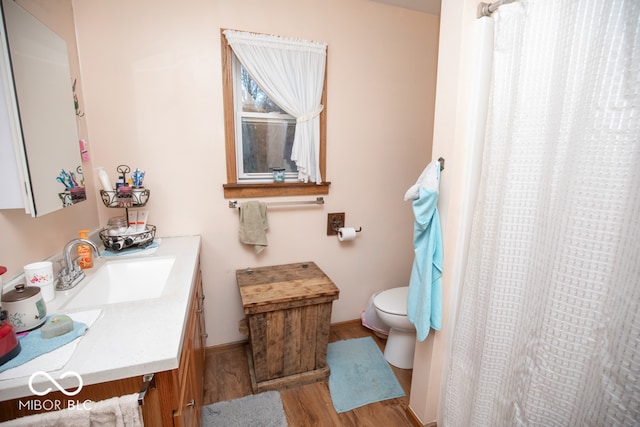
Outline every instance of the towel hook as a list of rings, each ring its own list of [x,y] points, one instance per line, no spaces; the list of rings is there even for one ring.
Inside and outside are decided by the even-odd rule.
[[[138,405],[141,406],[144,404],[144,400],[147,393],[150,388],[155,390],[156,386],[155,374],[151,373],[152,374],[145,374],[143,377],[143,383],[140,391],[138,395]]]

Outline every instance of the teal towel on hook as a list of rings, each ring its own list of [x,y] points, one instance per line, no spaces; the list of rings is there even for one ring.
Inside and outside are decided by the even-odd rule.
[[[407,307],[408,320],[415,325],[418,341],[424,341],[428,335],[431,328],[440,331],[442,324],[442,288],[441,283],[443,260],[442,237],[440,221],[437,207],[438,191],[421,187],[419,191],[419,197],[412,202],[415,217],[414,234],[414,248],[415,256],[410,279]],[[439,182],[439,167],[437,171]]]

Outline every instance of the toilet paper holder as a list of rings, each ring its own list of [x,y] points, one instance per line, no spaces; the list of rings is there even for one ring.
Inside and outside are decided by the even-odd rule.
[[[327,235],[337,235],[339,229],[345,227],[345,212],[339,213],[329,213],[327,220]],[[353,229],[357,232],[362,232],[362,227],[356,228]]]

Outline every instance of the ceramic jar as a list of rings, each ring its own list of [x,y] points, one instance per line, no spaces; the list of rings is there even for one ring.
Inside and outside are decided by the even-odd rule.
[[[2,308],[8,312],[8,320],[13,324],[16,333],[33,329],[43,324],[46,319],[46,305],[41,293],[41,289],[37,286],[27,286],[21,283],[15,285],[15,289],[7,292],[2,295]]]

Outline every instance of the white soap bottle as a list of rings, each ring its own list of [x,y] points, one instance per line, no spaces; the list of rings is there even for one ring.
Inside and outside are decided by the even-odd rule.
[[[98,167],[97,169],[98,173],[98,177],[100,181],[102,187],[104,191],[114,191],[113,187],[110,181],[108,174],[104,169],[103,167]]]

